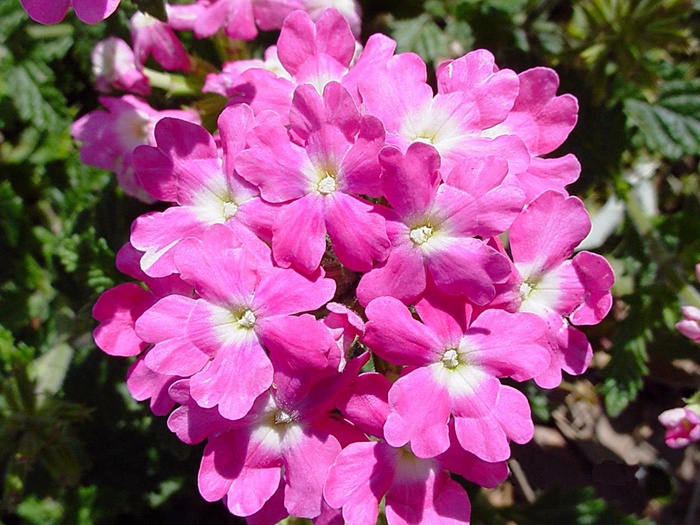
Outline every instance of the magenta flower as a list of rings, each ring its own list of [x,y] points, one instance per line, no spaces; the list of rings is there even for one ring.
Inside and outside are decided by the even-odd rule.
[[[71,129],[72,137],[82,143],[80,154],[81,161],[86,164],[114,172],[120,185],[126,194],[148,202],[152,201],[151,196],[146,193],[135,177],[132,155],[135,148],[140,145],[155,144],[154,129],[157,122],[164,117],[173,117],[192,122],[199,123],[199,117],[196,112],[187,110],[169,110],[159,111],[154,109],[141,99],[130,94],[119,98],[100,97],[100,102],[108,111],[97,110],[83,116],[74,123]]]
[[[150,276],[165,276],[176,271],[173,260],[174,249],[187,238],[201,236],[212,224],[226,224],[242,239],[247,239],[249,247],[262,244],[252,231],[265,238],[271,226],[273,210],[258,198],[258,190],[238,176],[233,163],[235,157],[245,146],[246,133],[258,124],[268,122],[273,115],[263,114],[256,120],[247,107],[225,109],[218,121],[222,142],[222,155],[220,156],[215,140],[203,127],[177,119],[164,119],[156,125],[154,146],[145,146],[135,149],[134,158],[138,180],[150,196],[159,200],[179,204],[161,212],[151,212],[141,216],[132,224],[131,243],[145,253],[140,266]]]
[[[73,7],[78,18],[82,21],[89,24],[94,24],[99,22],[110,16],[118,7],[120,0],[21,0],[22,5],[32,19],[43,24],[52,24],[60,22],[64,18],[70,7]]]
[[[667,410],[661,413],[658,418],[660,423],[666,427],[666,432],[665,439],[667,446],[674,448],[682,448],[694,442],[700,441],[700,416],[697,411],[697,407],[693,409],[686,407]]]
[[[373,298],[389,295],[408,303],[424,291],[429,277],[443,293],[461,295],[478,304],[485,304],[495,297],[494,283],[504,281],[510,272],[509,260],[477,237],[488,238],[506,230],[522,207],[523,195],[517,188],[497,188],[506,173],[506,166],[492,160],[486,163],[472,162],[465,163],[450,174],[447,184],[442,184],[439,172],[440,156],[434,148],[426,144],[418,143],[410,145],[405,155],[393,147],[384,148],[379,157],[383,170],[382,179],[384,196],[394,211],[386,213],[387,229],[392,245],[387,260],[363,276],[357,290],[357,297],[365,305]]]
[[[276,264],[285,267],[294,266],[307,273],[317,270],[326,249],[326,233],[330,238],[333,250],[342,264],[355,271],[368,271],[372,266],[372,261],[384,260],[389,246],[384,218],[379,214],[377,206],[359,195],[380,196],[378,152],[384,144],[384,133],[380,122],[371,117],[361,117],[349,93],[337,83],[328,83],[321,98],[312,86],[301,86],[296,90],[292,107],[290,134],[282,125],[260,126],[252,130],[249,136],[250,147],[239,154],[236,160],[236,168],[242,177],[259,188],[262,199],[280,206],[273,228],[272,249]],[[301,146],[291,140],[290,135],[299,137]]]
[[[378,515],[378,503],[386,496],[386,517],[390,525],[433,522],[438,523],[469,523],[470,503],[464,490],[450,478],[449,470],[485,487],[495,487],[506,478],[508,471],[505,462],[486,463],[463,449],[457,444],[454,426],[449,425],[450,447],[443,453],[431,459],[418,458],[407,447],[395,448],[384,442],[353,442],[342,450],[329,470],[324,489],[325,500],[334,508],[342,508],[343,518],[348,525],[363,525],[376,523]],[[383,376],[373,373],[360,375],[352,386],[352,395],[341,407],[344,414],[354,423],[376,437],[382,437],[382,427],[390,412],[388,399],[390,384]]]
[[[175,384],[170,393],[182,406],[174,411],[168,422],[169,428],[187,443],[197,443],[208,437],[199,473],[199,491],[208,502],[223,499],[232,514],[248,517],[251,523],[276,523],[289,514],[307,518],[316,518],[323,514],[335,514],[324,502],[322,493],[327,471],[343,446],[365,437],[348,423],[332,415],[336,397],[345,390],[367,359],[365,355],[350,362],[342,375],[329,368],[311,380],[300,390],[289,384],[279,386],[260,396],[248,415],[234,422],[226,420],[213,409],[206,410],[194,403],[186,381]]]
[[[171,71],[182,71],[187,72],[191,67],[191,61],[187,52],[171,27],[166,24],[147,14],[137,11],[130,20],[130,29],[135,55],[139,64],[144,65],[149,56],[153,56],[153,59],[165,69]]]
[[[549,368],[535,380],[543,387],[554,387],[560,383],[562,370],[574,375],[581,374],[587,367],[592,355],[591,347],[584,334],[571,325],[598,324],[613,306],[610,291],[614,278],[612,268],[602,256],[583,251],[568,260],[577,245],[584,239],[590,228],[590,220],[581,201],[575,197],[568,197],[549,190],[532,202],[514,222],[510,230],[510,244],[517,275],[512,285],[519,292],[514,305],[517,311],[535,313],[547,322],[551,362]]]
[[[407,366],[389,392],[390,413],[384,427],[384,435],[390,446],[401,447],[410,442],[413,453],[420,458],[435,457],[449,447],[448,423],[453,415],[457,438],[463,448],[487,461],[500,461],[509,457],[508,438],[524,443],[532,437],[532,425],[527,400],[518,392],[501,385],[498,377],[510,377],[522,381],[539,375],[549,364],[548,352],[538,342],[545,331],[544,323],[532,314],[510,314],[501,310],[487,310],[474,320],[470,320],[471,308],[458,298],[431,294],[417,303],[415,307],[423,322],[413,318],[408,308],[395,298],[381,297],[373,300],[366,308],[368,321],[363,341],[378,355],[391,363]]]
[[[184,281],[192,285],[199,297],[195,299],[178,296],[166,296],[144,313],[136,323],[137,335],[154,346],[146,356],[146,365],[157,373],[191,378],[190,386],[193,398],[204,408],[217,407],[222,416],[232,420],[241,418],[249,411],[256,398],[271,386],[274,374],[277,385],[287,382],[302,382],[333,361],[337,370],[340,361],[338,345],[327,328],[311,315],[294,316],[299,313],[318,309],[332,299],[336,283],[323,277],[321,270],[311,277],[304,277],[293,270],[274,267],[260,252],[246,247],[230,228],[216,224],[205,232],[200,239],[190,238],[182,242],[175,251],[175,265]],[[290,375],[289,366],[298,362],[306,364],[305,374]]]

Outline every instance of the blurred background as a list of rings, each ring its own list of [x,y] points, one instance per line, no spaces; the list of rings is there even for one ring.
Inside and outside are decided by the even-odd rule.
[[[382,31],[398,41],[398,52],[415,51],[432,67],[475,48],[488,48],[499,66],[519,72],[539,65],[555,68],[561,79],[560,93],[572,93],[580,100],[579,124],[555,157],[572,151],[582,163],[582,178],[569,190],[584,200],[595,225],[583,248],[603,254],[616,269],[615,303],[606,321],[586,331],[596,355],[584,376],[567,378],[558,389],[547,391],[525,384],[536,424],[535,439],[525,446],[514,445],[510,479],[496,490],[467,486],[473,504],[472,523],[492,525],[637,524],[696,525],[700,522],[700,452],[696,445],[674,450],[666,446],[658,413],[680,405],[700,388],[700,347],[675,330],[683,305],[700,304],[694,266],[700,262],[700,0],[366,0],[363,4],[363,37]],[[86,26],[71,11],[63,23],[47,27],[32,23],[17,0],[0,1],[0,420],[1,524],[143,524],[238,523],[219,502],[208,504],[198,495],[196,479],[202,449],[182,444],[147,407],[132,400],[123,382],[129,362],[102,354],[93,344],[91,307],[101,292],[129,279],[114,268],[115,253],[128,238],[130,221],[152,208],[122,194],[112,174],[82,164],[69,130],[72,121],[99,107],[89,56],[96,42],[112,34],[129,41],[128,21],[137,3],[123,0],[119,12],[98,25]],[[259,56],[277,35],[265,34],[247,49],[234,48],[224,40],[197,41],[184,32],[187,47],[217,68],[235,56]],[[224,99],[210,93],[195,104],[209,123],[223,106]],[[155,89],[148,102],[157,109],[176,107],[182,102],[174,92]]]

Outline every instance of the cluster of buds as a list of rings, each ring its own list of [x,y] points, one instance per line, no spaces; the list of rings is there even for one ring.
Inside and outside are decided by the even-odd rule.
[[[359,47],[355,20],[335,9],[320,11],[318,1],[259,2],[203,0],[180,9],[177,20],[202,37],[220,30],[235,38],[253,38],[258,30],[282,26],[279,41],[261,59],[228,64],[204,86],[230,98],[214,136],[202,127],[194,112],[152,112],[135,95],[102,99],[111,112],[95,111],[74,126],[86,162],[116,170],[129,193],[172,206],[140,216],[132,225],[130,241],[117,255],[117,268],[141,283],[124,283],[103,293],[94,308],[96,344],[107,354],[135,358],[126,381],[134,398],[149,401],[155,415],[168,415],[168,427],[186,444],[206,443],[199,473],[199,490],[207,501],[223,500],[230,512],[255,524],[271,524],[291,515],[324,523],[375,524],[383,497],[388,523],[470,523],[470,502],[457,478],[494,488],[507,477],[511,442],[526,443],[534,432],[528,400],[513,384],[532,379],[544,389],[559,386],[563,373],[578,375],[585,371],[593,354],[587,338],[576,326],[597,324],[610,310],[613,273],[603,256],[574,250],[589,232],[590,221],[581,201],[564,188],[579,177],[580,165],[574,156],[551,157],[577,122],[577,102],[571,95],[557,95],[559,77],[549,68],[536,68],[520,73],[498,68],[491,53],[480,49],[438,67],[436,93],[429,87],[425,63],[415,54],[395,54],[396,42],[378,33]],[[138,66],[108,80],[119,88],[146,94]],[[174,59],[169,67],[187,70],[186,63]],[[142,39],[142,49],[163,39]],[[279,2],[292,12],[273,9]]]

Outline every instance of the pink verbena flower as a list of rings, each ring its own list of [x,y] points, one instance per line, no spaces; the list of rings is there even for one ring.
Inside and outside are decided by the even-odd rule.
[[[155,145],[154,127],[159,120],[165,117],[173,117],[197,123],[201,122],[198,114],[190,110],[171,110],[157,111],[140,98],[128,94],[119,98],[99,97],[100,102],[108,111],[96,110],[80,118],[72,125],[71,132],[74,139],[82,143],[80,150],[81,161],[86,164],[114,172],[120,185],[126,194],[148,202],[152,201],[151,196],[146,193],[135,177],[132,155],[135,148],[140,145],[150,144]]]
[[[52,24],[60,22],[64,18],[70,7],[73,7],[78,18],[82,21],[89,24],[94,24],[99,22],[110,16],[117,8],[121,0],[20,0],[23,6],[31,18],[36,21],[43,24]]]
[[[544,323],[532,314],[510,314],[501,310],[487,310],[475,319],[471,320],[471,309],[461,298],[430,294],[415,304],[415,308],[422,321],[417,321],[405,305],[392,297],[380,297],[370,302],[366,309],[368,320],[363,340],[373,352],[389,362],[406,367],[389,392],[390,413],[384,427],[384,435],[390,446],[401,447],[410,442],[413,453],[420,458],[434,457],[449,448],[448,423],[453,416],[458,441],[463,448],[487,461],[500,461],[509,458],[508,438],[521,443],[531,440],[533,429],[527,401],[522,394],[502,385],[498,378],[509,377],[522,381],[538,376],[549,364],[548,351],[540,345],[539,340],[545,331]]]
[[[191,61],[189,55],[171,27],[167,24],[145,13],[138,11],[130,19],[130,28],[135,54],[139,64],[144,65],[149,56],[153,56],[153,59],[165,69],[171,71],[177,70],[187,72],[191,67]]]
[[[135,329],[136,320],[161,298],[171,295],[192,296],[193,288],[175,275],[162,278],[151,278],[141,271],[139,262],[143,254],[134,249],[129,243],[117,252],[117,268],[123,273],[143,281],[149,287],[145,289],[134,283],[124,283],[106,291],[99,297],[93,308],[93,317],[100,323],[94,331],[94,340],[98,347],[109,355],[126,357],[131,356],[140,356],[127,372],[127,386],[133,398],[140,401],[150,399],[151,410],[157,415],[165,415],[171,410],[174,404],[167,393],[169,387],[180,376],[159,374],[145,367],[143,352],[147,351],[149,345],[137,335]]]
[[[342,375],[330,367],[310,379],[300,390],[298,384],[287,383],[279,385],[259,397],[248,415],[234,422],[224,419],[213,409],[203,409],[193,402],[187,381],[182,381],[171,388],[172,395],[182,406],[174,411],[168,422],[169,428],[187,443],[197,443],[208,437],[199,472],[199,486],[202,496],[208,501],[223,499],[232,514],[248,517],[251,523],[276,523],[290,513],[299,517],[316,518],[325,514],[335,514],[324,502],[322,492],[328,469],[343,446],[364,438],[363,434],[332,413],[336,399],[356,376],[359,369],[367,360],[367,354],[351,361]]]
[[[660,423],[666,427],[666,432],[665,439],[667,446],[674,448],[682,448],[694,442],[700,441],[700,416],[697,405],[693,407],[688,406],[681,408],[676,408],[664,411],[658,417]]]
[[[221,155],[213,138],[203,127],[178,119],[164,119],[156,125],[154,146],[141,146],[133,152],[138,181],[151,197],[163,201],[178,204],[162,212],[150,212],[136,219],[132,226],[131,243],[145,254],[141,261],[141,268],[151,276],[164,276],[176,271],[173,260],[174,249],[188,237],[198,237],[214,224],[225,224],[240,237],[248,239],[250,246],[259,242],[253,231],[267,239],[273,211],[259,199],[257,189],[238,176],[234,166],[234,158],[245,147],[248,130],[277,118],[272,113],[263,113],[256,119],[247,107],[225,109],[218,121],[222,146]]]
[[[184,281],[192,285],[199,296],[195,299],[176,296],[165,297],[144,313],[136,323],[137,335],[155,346],[146,356],[146,365],[155,372],[191,378],[192,397],[204,408],[216,407],[224,417],[234,420],[243,417],[250,409],[257,397],[271,386],[275,374],[275,384],[288,380],[303,380],[304,376],[290,377],[289,362],[305,363],[307,374],[312,375],[332,361],[337,369],[340,360],[338,346],[328,329],[311,315],[293,315],[320,308],[334,296],[335,282],[325,278],[320,270],[312,276],[304,277],[293,270],[274,267],[258,247],[250,248],[246,239],[237,238],[232,230],[223,225],[213,225],[200,238],[188,238],[175,249],[175,265]]]
[[[91,55],[93,73],[95,77],[95,89],[108,94],[113,88],[145,96],[150,95],[151,89],[148,79],[136,64],[134,53],[126,42],[116,37],[109,37],[95,45]]]
[[[302,7],[301,0],[211,0],[208,5],[204,5],[193,26],[195,34],[198,38],[205,38],[214,35],[218,30],[223,28],[225,34],[233,39],[246,40],[253,40],[258,35],[258,27],[263,30],[272,30],[280,28],[285,17],[293,11]]]
[[[678,331],[692,341],[700,344],[700,308],[693,306],[683,306],[681,309],[684,319],[676,324],[675,326]],[[697,280],[700,281],[700,263],[695,268]]]
[[[273,228],[272,249],[276,264],[285,267],[294,266],[308,273],[317,270],[326,249],[326,234],[330,237],[331,245],[340,262],[352,270],[367,271],[372,267],[372,261],[384,260],[389,245],[384,218],[378,213],[376,205],[364,199],[360,195],[380,196],[378,152],[384,144],[384,133],[380,122],[371,117],[362,117],[348,92],[337,83],[327,84],[321,98],[312,86],[301,86],[296,90],[292,107],[290,132],[282,125],[260,126],[252,130],[248,139],[250,146],[238,155],[235,166],[242,177],[259,188],[263,200],[280,205]],[[301,145],[293,141],[290,135],[298,137]]]
[[[550,190],[533,201],[514,222],[510,230],[510,245],[516,274],[510,285],[518,294],[513,305],[517,311],[535,313],[547,322],[551,362],[549,368],[535,379],[540,386],[553,387],[560,383],[562,370],[577,376],[585,371],[592,356],[592,349],[585,335],[571,325],[598,324],[612,307],[611,287],[614,279],[612,268],[602,256],[582,251],[569,260],[575,248],[586,236],[590,228],[590,220],[581,201],[575,197],[568,197]]]
[[[384,196],[393,210],[386,213],[387,229],[392,245],[387,260],[363,276],[356,291],[362,305],[377,297],[390,295],[408,303],[425,290],[428,278],[432,279],[443,293],[466,296],[470,300],[483,305],[495,297],[494,283],[505,280],[510,272],[510,264],[506,257],[487,245],[484,239],[500,233],[507,229],[522,207],[523,196],[519,189],[498,187],[506,172],[506,166],[492,160],[486,163],[474,162],[465,163],[450,175],[447,183],[442,183],[439,172],[440,156],[434,148],[421,142],[408,147],[405,155],[392,146],[383,149],[379,158],[383,168],[382,179]]]
[[[485,487],[494,487],[504,480],[508,471],[505,462],[488,463],[463,450],[457,443],[454,425],[450,425],[450,447],[443,453],[431,459],[418,458],[408,447],[396,448],[384,442],[353,442],[342,450],[329,470],[324,489],[325,500],[334,508],[342,508],[343,518],[348,525],[362,525],[376,523],[379,502],[385,495],[387,520],[390,525],[431,522],[440,523],[469,523],[470,503],[464,490],[450,478],[449,472],[454,472]],[[382,427],[390,413],[389,402],[390,382],[379,374],[371,373],[359,376],[352,386],[350,398],[340,406],[343,414],[365,431],[379,438],[383,437]]]
[[[427,82],[426,66],[420,57],[411,53],[396,55],[373,69],[373,75],[358,79],[358,90],[368,112],[383,121],[387,131],[387,141],[404,150],[416,141],[431,144],[440,154],[444,177],[455,167],[472,155],[483,156],[496,155],[506,157],[510,172],[519,173],[526,170],[531,157],[521,139],[514,135],[504,135],[493,138],[483,132],[505,120],[515,103],[519,83],[517,75],[511,70],[497,70],[493,56],[487,50],[476,50],[442,68],[438,78],[438,93],[434,94]]]

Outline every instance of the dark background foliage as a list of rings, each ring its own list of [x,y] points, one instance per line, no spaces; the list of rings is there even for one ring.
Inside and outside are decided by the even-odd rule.
[[[579,124],[559,153],[574,152],[583,164],[582,177],[571,190],[584,199],[593,216],[596,235],[588,247],[604,254],[616,269],[615,306],[605,322],[587,331],[596,353],[590,371],[548,392],[526,385],[537,426],[534,442],[514,449],[510,479],[499,488],[488,491],[469,486],[475,524],[694,524],[700,522],[700,456],[695,446],[680,451],[666,448],[657,415],[700,389],[699,348],[674,331],[682,304],[700,304],[693,266],[700,262],[700,55],[699,0],[369,0],[364,3],[364,37],[381,30],[396,39],[399,52],[416,51],[433,68],[442,61],[484,46],[496,55],[498,65],[520,71],[541,65],[555,68],[561,77],[561,91],[575,94],[580,102]],[[127,239],[131,221],[149,208],[123,195],[111,174],[83,165],[69,132],[72,121],[100,106],[91,85],[90,53],[95,43],[109,34],[128,38],[128,18],[138,3],[124,0],[118,12],[103,23],[87,27],[70,14],[63,23],[48,27],[31,23],[17,0],[0,2],[0,470],[2,474],[2,523],[57,524],[234,523],[221,503],[206,504],[196,492],[196,474],[202,447],[183,446],[149,410],[131,399],[123,382],[129,363],[103,355],[93,344],[91,307],[101,292],[125,280],[114,268],[114,254]],[[200,43],[185,35],[189,47],[215,68],[227,59],[259,53],[276,35],[264,34],[256,47],[233,46],[223,39]],[[156,107],[175,107],[188,100],[172,90],[156,89],[149,102]],[[210,96],[196,102],[207,124],[213,123],[222,101]],[[141,0],[141,7],[159,15],[160,1]]]

